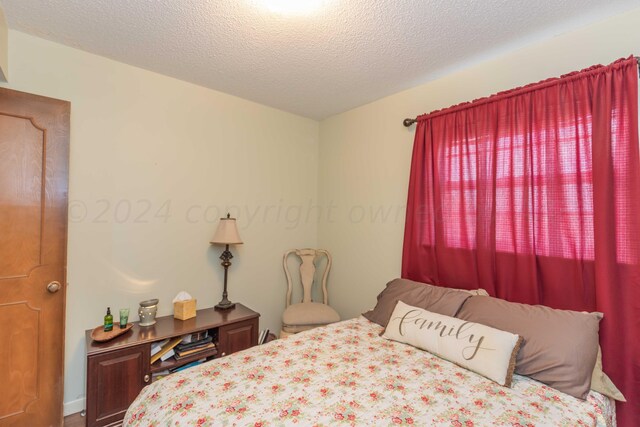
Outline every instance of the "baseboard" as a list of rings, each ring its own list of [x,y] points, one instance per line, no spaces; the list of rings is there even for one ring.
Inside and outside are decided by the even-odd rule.
[[[84,410],[85,408],[85,398],[81,398],[73,401],[63,403],[63,415],[66,416],[80,412]]]

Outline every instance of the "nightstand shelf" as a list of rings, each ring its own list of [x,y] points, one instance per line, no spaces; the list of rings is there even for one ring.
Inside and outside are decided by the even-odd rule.
[[[87,427],[119,426],[128,408],[143,387],[151,383],[152,374],[179,367],[203,358],[210,359],[221,357],[246,349],[257,344],[259,314],[240,304],[236,304],[235,308],[224,311],[217,310],[213,308],[198,310],[196,317],[182,321],[169,316],[158,317],[155,325],[141,328],[136,321],[131,331],[111,341],[100,343],[91,340],[91,330],[86,331],[87,365],[87,383],[86,416]],[[150,364],[151,345],[156,342],[206,330],[214,339],[217,347],[179,360],[171,359]]]
[[[192,362],[198,360],[205,358],[209,359],[218,354],[218,350],[214,348],[209,350],[199,353],[188,356],[179,360],[171,359],[164,361],[159,360],[151,365],[150,370],[151,373],[156,373],[161,371],[174,369]]]

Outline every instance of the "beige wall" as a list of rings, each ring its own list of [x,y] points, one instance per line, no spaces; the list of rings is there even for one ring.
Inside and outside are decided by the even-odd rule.
[[[319,198],[323,205],[332,207],[332,216],[321,221],[318,231],[319,245],[332,251],[335,262],[331,277],[331,302],[345,318],[352,317],[375,304],[375,297],[387,281],[400,275],[405,209],[414,127],[407,129],[402,126],[402,119],[487,95],[600,63],[608,63],[618,58],[640,53],[640,8],[625,14],[482,63],[421,86],[388,97],[328,119],[321,123],[319,185]]]
[[[8,52],[9,48],[8,43],[8,29],[6,19],[3,11],[0,7],[0,81],[5,82],[8,80]]]
[[[182,289],[197,297],[199,307],[210,307],[221,299],[223,273],[218,257],[223,249],[208,245],[220,217],[229,209],[237,218],[244,244],[232,249],[235,256],[229,274],[229,297],[262,313],[261,327],[280,328],[279,316],[284,307],[285,281],[281,266],[281,255],[287,248],[316,245],[317,224],[313,217],[316,198],[319,123],[313,121],[17,32],[10,31],[10,83],[5,87],[71,101],[70,218],[69,227],[65,395],[66,411],[81,410],[85,384],[84,330],[100,325],[108,305],[114,310],[127,306],[135,313],[139,301],[153,297],[160,298],[159,315],[172,313],[171,299]]]

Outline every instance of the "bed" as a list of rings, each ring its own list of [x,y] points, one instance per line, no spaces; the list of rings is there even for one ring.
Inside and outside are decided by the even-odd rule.
[[[427,352],[402,343],[387,340],[379,336],[383,328],[363,317],[359,317],[270,342],[172,375],[147,386],[128,409],[123,426],[317,426],[340,425],[362,426],[381,425],[466,426],[615,426],[615,406],[613,400],[591,390],[586,400],[577,399],[527,377],[514,375],[511,388],[501,386],[477,374]]]

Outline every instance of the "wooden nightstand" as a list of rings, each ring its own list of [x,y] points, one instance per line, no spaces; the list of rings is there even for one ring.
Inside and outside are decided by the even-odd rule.
[[[86,331],[87,365],[87,383],[86,416],[87,427],[102,426],[119,426],[129,406],[144,386],[151,382],[152,373],[184,365],[194,360],[188,359],[178,361],[171,359],[164,362],[158,361],[151,366],[150,361],[151,345],[156,342],[171,338],[206,330],[217,342],[216,354],[209,354],[209,359],[225,356],[248,348],[257,344],[259,314],[240,304],[236,304],[235,308],[224,311],[217,310],[213,308],[198,310],[196,317],[182,321],[170,316],[159,317],[155,325],[141,328],[136,321],[131,331],[111,341],[103,343],[92,342],[90,329]]]

